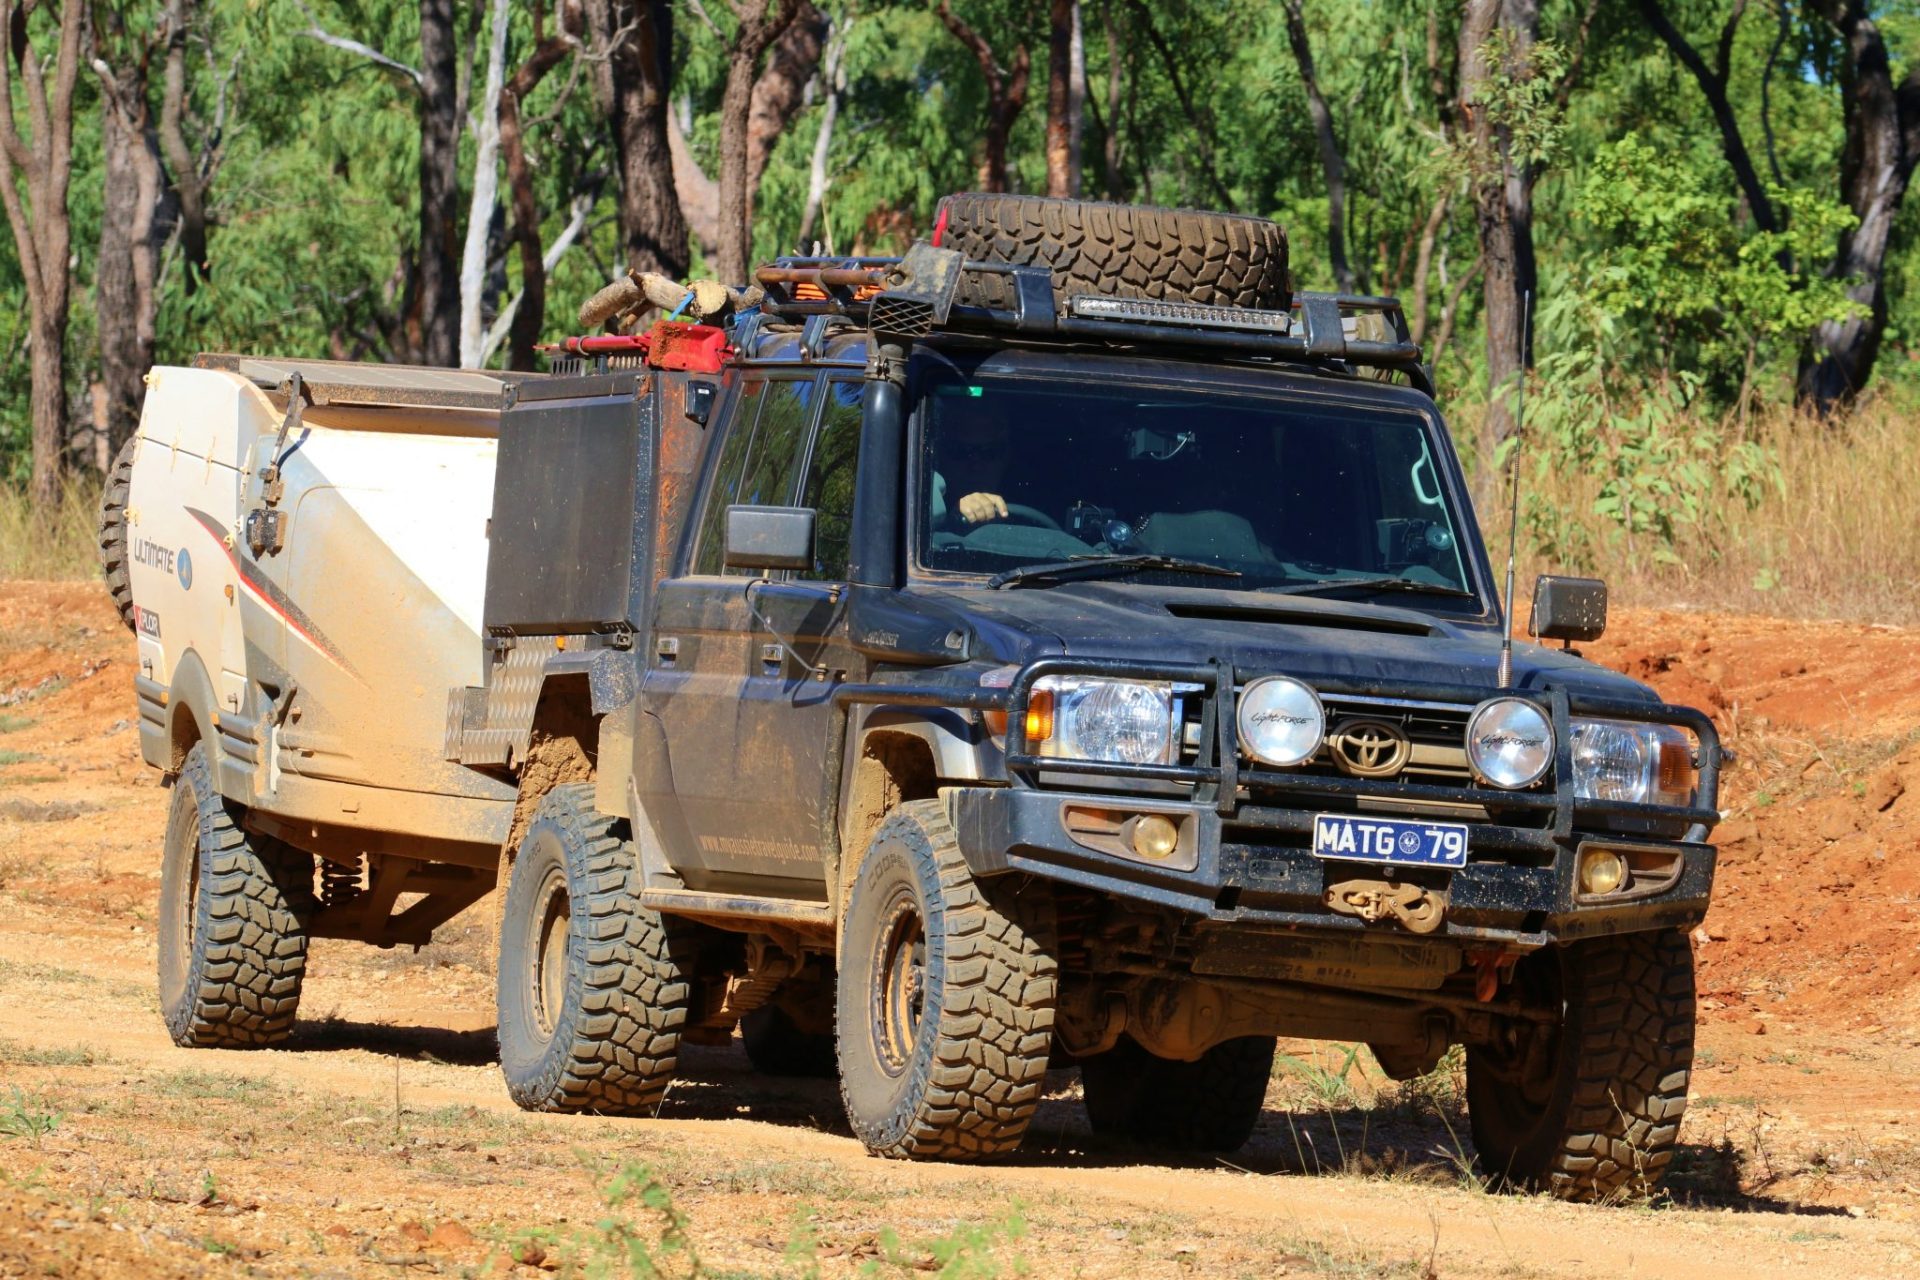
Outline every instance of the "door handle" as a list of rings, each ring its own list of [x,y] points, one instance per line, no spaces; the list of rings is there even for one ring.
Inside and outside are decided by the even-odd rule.
[[[784,664],[785,647],[778,643],[769,642],[761,644],[760,651],[760,658],[763,665],[770,667],[777,668]]]

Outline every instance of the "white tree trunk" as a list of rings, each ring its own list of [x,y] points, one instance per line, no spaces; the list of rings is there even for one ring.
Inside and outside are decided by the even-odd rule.
[[[491,225],[498,198],[500,136],[498,111],[503,82],[511,4],[509,0],[493,0],[485,89],[474,127],[476,150],[472,197],[464,246],[460,278],[461,315],[459,333],[460,363],[463,368],[480,368],[488,352],[482,308]]]
[[[846,79],[843,65],[848,34],[853,18],[850,14],[832,24],[825,52],[821,79],[825,92],[822,114],[812,154],[808,193],[798,233],[801,253],[811,252],[815,223],[819,220],[830,181],[829,158],[838,109]],[[834,250],[829,219],[826,252],[831,255]]]

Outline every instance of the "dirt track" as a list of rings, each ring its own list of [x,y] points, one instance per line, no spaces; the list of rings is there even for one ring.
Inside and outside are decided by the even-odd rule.
[[[703,1266],[717,1275],[913,1273],[1076,1275],[1823,1276],[1920,1273],[1920,1118],[1913,1114],[1920,1028],[1920,632],[1652,613],[1625,616],[1593,655],[1714,712],[1743,758],[1730,780],[1717,908],[1696,938],[1704,1013],[1702,1049],[1670,1205],[1587,1210],[1482,1191],[1456,1167],[1469,1157],[1453,1084],[1438,1077],[1420,1095],[1392,1088],[1330,1046],[1294,1045],[1254,1142],[1231,1161],[1172,1165],[1089,1141],[1071,1073],[1062,1073],[1019,1162],[987,1170],[874,1162],[844,1132],[829,1085],[756,1080],[737,1049],[692,1050],[659,1119],[620,1121],[526,1116],[510,1107],[492,1061],[492,1002],[477,927],[459,920],[418,956],[318,942],[294,1048],[258,1054],[173,1049],[154,1007],[152,928],[164,794],[137,760],[130,646],[96,587],[0,584],[0,1275],[323,1274],[542,1274],[513,1256],[564,1265],[624,1237],[594,1225],[609,1214],[597,1191],[622,1162],[643,1162],[671,1194]],[[654,1211],[632,1204],[617,1214],[656,1253],[674,1238]]]

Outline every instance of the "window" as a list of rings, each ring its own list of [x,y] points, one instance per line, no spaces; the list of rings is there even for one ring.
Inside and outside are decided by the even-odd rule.
[[[755,381],[742,385],[738,407],[728,414],[731,421],[703,512],[692,572],[699,575],[753,572],[724,569],[726,509],[729,505],[784,505],[790,501],[818,385],[812,380]]]
[[[801,504],[816,510],[816,545],[814,569],[796,576],[813,581],[842,581],[847,578],[856,470],[859,447],[863,383],[856,381],[828,382],[821,423],[808,468]]]

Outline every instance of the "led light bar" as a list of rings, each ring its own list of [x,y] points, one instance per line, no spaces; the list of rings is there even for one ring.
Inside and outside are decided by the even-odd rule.
[[[1290,316],[1287,312],[1236,308],[1140,299],[1126,299],[1095,295],[1073,295],[1068,302],[1068,314],[1079,318],[1175,324],[1217,329],[1260,330],[1283,335],[1290,331]]]

